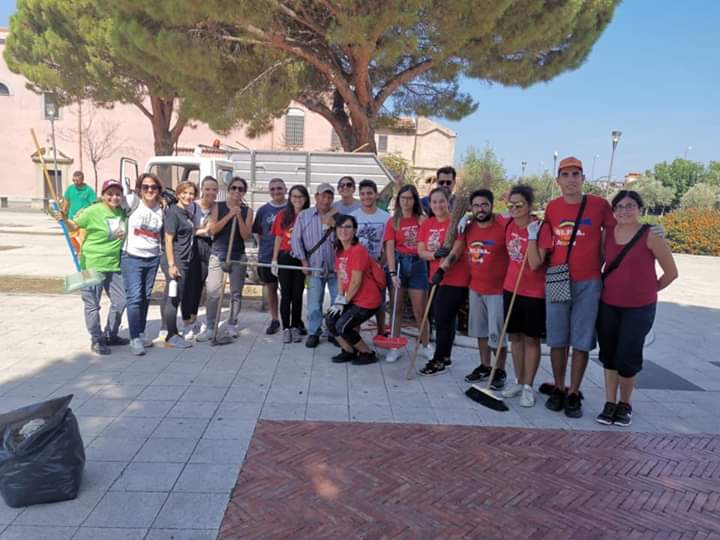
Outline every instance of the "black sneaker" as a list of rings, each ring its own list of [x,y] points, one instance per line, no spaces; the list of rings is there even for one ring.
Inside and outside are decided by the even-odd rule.
[[[353,360],[357,357],[357,353],[355,351],[349,352],[342,350],[339,354],[332,356],[331,361],[334,363],[343,363],[348,362]]]
[[[421,375],[429,376],[438,375],[447,372],[446,368],[446,364],[442,361],[437,362],[431,359],[422,369],[418,370]]]
[[[130,341],[129,339],[125,338],[115,335],[105,339],[108,346],[124,346],[129,345]]]
[[[565,412],[566,416],[573,418],[578,418],[582,417],[582,402],[581,397],[576,393],[568,394],[565,406]]]
[[[97,354],[102,355],[108,355],[112,353],[107,343],[105,338],[101,338],[98,340],[92,342],[91,346],[91,350]]]
[[[495,370],[490,387],[491,389],[496,391],[501,390],[505,387],[507,376],[506,371],[499,368]]]
[[[602,411],[596,418],[597,422],[604,425],[612,425],[614,420],[614,416],[616,411],[617,405],[611,402],[606,402]]]
[[[360,353],[351,360],[352,365],[366,365],[374,363],[378,361],[378,357],[374,351],[369,353]]]
[[[302,336],[306,336],[308,333],[307,329],[306,328],[302,322],[301,322],[299,326],[297,328],[298,333]]]
[[[315,334],[308,336],[305,343],[305,346],[309,348],[314,348],[318,346],[319,342],[319,336]]]
[[[486,380],[491,372],[491,366],[486,366],[482,364],[476,368],[469,374],[464,377],[465,382],[471,383],[479,381]]]
[[[443,363],[446,368],[451,366],[452,365],[452,361],[450,357],[448,357],[443,359]]]
[[[566,397],[567,397],[565,392],[556,388],[555,387],[547,400],[545,404],[548,409],[552,411],[558,412],[562,410],[565,406]]]
[[[619,402],[616,407],[613,419],[613,424],[623,427],[627,427],[631,425],[632,419],[632,408],[630,404],[623,402]]]
[[[330,335],[327,339],[328,339],[328,343],[330,343],[337,347],[341,347],[337,340],[334,336]]]
[[[280,329],[280,322],[277,320],[272,320],[270,324],[267,328],[265,332],[268,335],[272,335],[277,333]]]

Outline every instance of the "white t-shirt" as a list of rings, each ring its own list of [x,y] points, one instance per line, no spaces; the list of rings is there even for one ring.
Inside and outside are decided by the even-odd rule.
[[[381,258],[383,244],[384,230],[387,222],[390,217],[389,213],[381,209],[377,208],[373,214],[366,214],[361,207],[351,214],[358,221],[358,237],[362,245],[367,249],[371,256],[377,260]]]
[[[332,208],[337,209],[339,213],[346,215],[352,215],[354,211],[358,210],[361,205],[359,201],[355,201],[349,206],[344,205],[342,200],[333,202]]]
[[[126,200],[130,214],[127,224],[127,233],[123,249],[124,253],[138,257],[148,258],[160,255],[161,251],[163,220],[163,208],[159,205],[155,208],[150,208],[140,201],[135,210],[131,210],[135,196],[134,194],[127,194]]]

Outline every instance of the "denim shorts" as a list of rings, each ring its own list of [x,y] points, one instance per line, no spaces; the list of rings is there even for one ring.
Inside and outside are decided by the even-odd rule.
[[[572,298],[571,302],[551,302],[546,299],[547,333],[547,345],[552,348],[562,348],[570,346],[575,350],[588,352],[594,349],[596,345],[596,335],[595,328],[602,287],[601,279],[582,281],[571,281]]]
[[[409,289],[426,290],[429,288],[428,277],[428,263],[416,255],[403,254],[396,251],[396,260],[399,265],[398,274],[402,288]]]

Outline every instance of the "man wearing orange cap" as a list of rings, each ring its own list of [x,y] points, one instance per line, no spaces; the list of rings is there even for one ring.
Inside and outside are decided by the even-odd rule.
[[[582,416],[580,385],[588,362],[589,352],[596,347],[595,325],[602,287],[601,272],[601,249],[603,232],[615,223],[610,205],[604,198],[582,193],[584,178],[582,161],[574,157],[567,157],[559,162],[557,182],[562,195],[548,203],[544,219],[546,226],[534,228],[529,234],[530,246],[535,245],[548,251],[550,256],[546,290],[546,311],[547,343],[551,348],[551,357],[555,387],[546,404],[547,408],[554,411],[564,410],[566,415],[573,418]],[[552,283],[553,268],[566,264],[569,268],[569,299],[560,300],[562,294],[551,294],[558,283]],[[572,348],[572,362],[569,393],[564,390],[568,348]]]

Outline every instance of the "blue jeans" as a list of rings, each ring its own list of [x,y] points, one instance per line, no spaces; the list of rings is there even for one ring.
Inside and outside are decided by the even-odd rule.
[[[327,285],[332,302],[337,295],[338,286],[337,281],[337,277],[324,278],[312,276],[308,278],[309,287],[307,296],[308,330],[309,335],[319,334],[323,318],[323,306],[325,286]]]
[[[159,256],[146,258],[138,257],[123,253],[121,259],[121,269],[126,291],[128,324],[129,328],[129,334],[131,339],[137,338],[140,334],[145,332],[149,304],[160,260]]]

